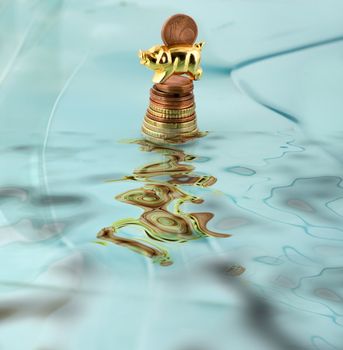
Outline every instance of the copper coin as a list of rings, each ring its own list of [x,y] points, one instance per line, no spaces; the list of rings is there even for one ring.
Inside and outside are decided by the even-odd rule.
[[[153,93],[154,94],[155,94],[162,97],[168,97],[166,98],[173,97],[171,98],[176,97],[174,98],[181,97],[189,96],[194,93],[192,91],[180,92],[166,92],[158,90],[155,85],[154,85],[152,89]]]
[[[160,123],[163,125],[153,125],[153,121],[150,120],[152,119],[144,119],[143,124],[145,127],[151,130],[158,132],[170,133],[171,134],[181,133],[193,131],[197,126],[196,122],[191,120],[191,124],[187,123],[179,123],[179,127],[177,128],[172,128],[167,125],[171,124],[169,125],[174,125],[176,124],[166,123]]]
[[[183,96],[175,95],[164,95],[162,96],[157,94],[153,91],[150,92],[150,97],[156,100],[157,100],[165,102],[171,101],[169,102],[178,101],[183,101],[194,100],[194,96],[193,93],[188,94]]]
[[[194,96],[193,93],[190,93],[182,96],[175,94],[167,94],[162,92],[162,94],[160,94],[156,93],[152,88],[150,91],[150,97],[155,100],[158,101],[164,102],[183,101],[194,100]]]
[[[193,89],[193,84],[192,80],[186,77],[179,75],[172,75],[172,76],[168,78],[165,82],[155,84],[156,89],[160,91],[166,92],[168,93],[172,92],[176,93],[180,92],[182,93],[187,92],[191,92]]]
[[[164,92],[170,94],[176,94],[184,96],[185,95],[193,92],[193,86],[189,87],[187,86],[169,86],[161,84],[157,84],[160,86],[156,86],[156,89],[161,92]]]
[[[160,99],[155,97],[157,96],[151,96],[150,99],[151,102],[158,105],[165,106],[172,106],[176,108],[174,109],[183,108],[188,108],[185,106],[188,106],[194,104],[195,104],[194,98],[189,99],[185,100],[176,100]],[[165,107],[168,108],[170,107]],[[169,108],[172,109],[174,108]]]
[[[197,37],[198,29],[194,19],[187,15],[183,14],[177,14],[170,17],[164,24],[161,31],[161,36],[163,41],[166,46],[181,45],[193,45]]]
[[[148,111],[147,110],[146,115],[147,117],[151,119],[159,122],[168,123],[177,123],[188,122],[196,118],[196,117],[195,113],[190,116],[187,117],[175,118],[160,117],[152,114]]]
[[[194,100],[184,101],[173,101],[165,103],[160,101],[154,101],[151,97],[150,100],[150,104],[158,108],[170,109],[174,109],[176,110],[180,109],[180,110],[189,108],[195,105]]]

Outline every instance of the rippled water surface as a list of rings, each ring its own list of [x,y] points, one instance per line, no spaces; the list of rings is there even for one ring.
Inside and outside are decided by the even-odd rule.
[[[69,0],[33,1],[0,1],[0,119],[1,123],[0,222],[0,350],[148,349],[175,350],[343,349],[343,189],[342,172],[343,102],[341,84],[343,80],[343,3],[339,1],[228,1],[163,3],[159,1],[91,1]],[[137,52],[160,42],[159,29],[167,16],[180,12],[191,14],[199,24],[199,39],[207,41],[203,53],[204,78],[195,84],[199,129],[210,132],[206,137],[182,146],[160,147],[144,141],[140,135],[140,127],[148,101],[152,73],[139,65]]]

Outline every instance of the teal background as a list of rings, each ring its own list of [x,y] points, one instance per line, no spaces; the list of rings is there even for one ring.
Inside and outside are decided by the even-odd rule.
[[[343,2],[338,0],[249,0],[175,1],[1,0],[0,5],[0,288],[0,349],[13,350],[138,349],[181,350],[342,349],[343,306],[343,187],[342,183],[343,125]],[[161,267],[125,248],[113,245],[105,247],[94,243],[98,230],[123,217],[138,217],[142,210],[114,200],[114,196],[139,185],[129,182],[106,183],[105,180],[131,174],[134,168],[159,159],[160,155],[141,152],[138,146],[118,142],[124,139],[139,138],[142,120],[147,106],[152,72],[139,64],[137,51],[161,42],[160,29],[167,16],[180,12],[192,15],[200,26],[198,40],[206,40],[203,52],[203,79],[195,84],[199,129],[211,131],[207,137],[183,147],[186,152],[202,157],[195,165],[198,172],[215,176],[219,181],[211,188],[197,190],[205,200],[203,205],[189,206],[189,210],[214,212],[215,216],[209,225],[210,229],[233,234],[228,239],[209,239],[168,246],[175,261],[171,267]],[[221,279],[212,271],[218,261],[226,266],[240,263],[246,270],[240,277]]]

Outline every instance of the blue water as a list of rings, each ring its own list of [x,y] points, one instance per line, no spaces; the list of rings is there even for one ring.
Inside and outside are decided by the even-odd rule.
[[[342,164],[343,3],[337,0],[323,1],[195,1],[164,3],[157,1],[5,0],[0,2],[0,106],[1,135],[0,210],[0,349],[13,350],[137,349],[190,350],[343,349],[343,197]],[[151,72],[138,64],[137,51],[161,42],[159,29],[167,17],[180,11],[192,15],[199,25],[199,40],[207,41],[203,51],[204,78],[195,84],[199,128],[210,135],[180,148],[197,157],[192,163],[198,173],[215,176],[218,182],[208,188],[188,189],[204,199],[203,204],[185,204],[186,211],[211,212],[215,215],[207,227],[214,231],[229,233],[231,237],[223,239],[208,238],[185,243],[167,243],[174,265],[162,267],[124,247],[96,244],[96,234],[101,228],[126,217],[139,217],[142,209],[115,200],[114,196],[142,185],[132,181],[106,182],[128,175],[145,164],[163,161],[163,155],[141,151],[139,146],[121,141],[140,138],[140,127],[148,102]],[[240,265],[244,272],[237,277],[225,272]]]

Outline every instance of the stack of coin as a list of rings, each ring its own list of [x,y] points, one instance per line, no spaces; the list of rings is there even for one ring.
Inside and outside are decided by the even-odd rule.
[[[150,91],[150,103],[145,116],[142,128],[143,135],[154,142],[165,143],[181,143],[193,138],[199,134],[196,121],[195,105],[193,91],[193,81],[186,77],[177,75],[173,75],[164,82],[155,84]]]

